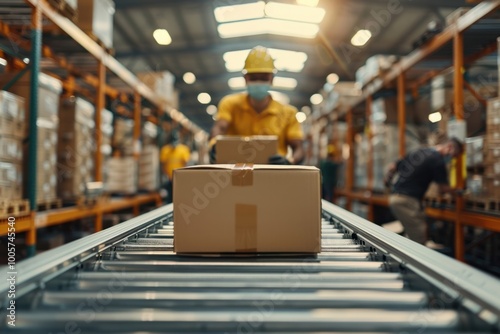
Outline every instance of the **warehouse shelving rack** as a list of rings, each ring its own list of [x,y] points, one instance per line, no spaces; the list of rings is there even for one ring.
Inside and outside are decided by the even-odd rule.
[[[405,74],[417,64],[451,42],[453,46],[454,94],[454,112],[456,120],[464,120],[463,106],[464,102],[463,88],[473,89],[464,82],[462,72],[464,67],[497,50],[497,43],[483,47],[479,52],[464,58],[464,33],[482,19],[500,9],[500,1],[483,1],[469,11],[423,46],[415,50],[395,64],[387,74],[378,76],[364,87],[361,95],[348,108],[339,111],[339,118],[345,116],[347,127],[346,142],[349,147],[349,157],[346,162],[345,188],[336,192],[336,196],[346,197],[346,209],[351,210],[353,200],[368,204],[368,220],[374,221],[374,206],[388,206],[388,196],[381,194],[374,194],[371,190],[363,191],[354,190],[354,109],[364,103],[367,119],[369,119],[374,94],[391,84],[396,84],[398,110],[399,150],[399,156],[405,156],[406,106],[405,97],[407,92],[415,93],[419,88],[442,71],[431,71],[411,83],[407,82]],[[486,214],[470,212],[466,210],[463,196],[457,196],[455,208],[426,208],[426,214],[430,217],[455,223],[455,258],[464,262],[464,226],[471,226],[489,230],[495,232],[500,232],[500,218]],[[373,184],[373,151],[370,147],[367,167],[368,185]],[[456,186],[463,190],[465,183],[461,168],[457,168]],[[465,158],[459,157],[457,166],[462,166]]]
[[[12,38],[24,49],[30,51],[31,88],[37,87],[41,56],[50,59],[61,68],[67,71],[68,75],[62,82],[65,92],[70,95],[77,91],[88,98],[95,99],[96,111],[104,109],[106,97],[117,98],[121,92],[106,83],[106,72],[111,71],[128,86],[133,88],[133,118],[134,122],[133,139],[135,143],[140,137],[142,113],[142,98],[148,100],[157,110],[157,117],[147,116],[148,120],[156,124],[160,123],[159,117],[164,113],[168,114],[173,121],[180,124],[190,131],[207,135],[204,131],[188,120],[183,114],[172,107],[171,102],[156,94],[120,63],[110,55],[109,51],[103,47],[79,28],[75,24],[55,10],[45,0],[24,0],[32,8],[30,41],[21,38],[5,23],[0,20],[0,34],[8,38]],[[31,163],[37,160],[36,144],[37,89],[31,89],[32,94],[29,107],[30,119],[29,129],[31,138],[35,138],[35,142],[31,141],[27,159],[29,163],[28,178],[28,186],[31,211],[29,215],[16,218],[16,233],[26,232],[26,246],[30,256],[35,254],[37,229],[69,222],[88,217],[95,217],[95,231],[101,231],[103,214],[131,208],[134,214],[138,216],[140,206],[149,203],[155,203],[158,207],[162,202],[158,193],[145,194],[102,202],[90,207],[72,207],[40,212],[36,212],[36,163]],[[42,45],[42,16],[48,19],[71,38],[97,60],[97,76],[83,72],[66,59],[55,52],[47,45]],[[100,127],[101,121],[101,112],[96,112],[95,124],[96,140],[96,147],[100,147],[102,142]],[[102,156],[96,151],[95,162],[96,181],[102,181]],[[7,234],[8,226],[8,220],[0,220],[0,236]],[[94,88],[96,93],[90,93],[84,88],[75,83],[75,77],[79,78],[84,84]],[[22,69],[28,66],[22,61],[17,59],[13,62],[15,68]],[[16,56],[7,48],[1,47],[0,52]]]

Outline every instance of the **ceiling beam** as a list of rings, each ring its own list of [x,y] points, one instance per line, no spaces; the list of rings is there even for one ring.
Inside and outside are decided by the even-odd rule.
[[[208,43],[204,45],[185,47],[166,47],[162,49],[149,50],[118,52],[115,55],[116,58],[138,57],[151,56],[177,56],[189,53],[218,53],[245,49],[249,49],[249,45],[260,45],[272,48],[285,49],[303,52],[311,52],[317,44],[315,40],[305,41],[301,41],[301,43],[297,43],[297,41],[291,40],[288,42],[282,40],[282,38],[274,40],[271,38],[269,39],[259,38],[251,41],[242,42],[212,43]]]
[[[177,0],[143,0],[139,1],[135,0],[120,0],[115,3],[116,9],[132,9],[143,8],[146,6],[167,7],[175,5],[181,5],[185,6],[190,5],[200,5],[210,3],[205,0],[184,0],[181,2]],[[474,5],[464,0],[420,0],[416,1],[408,0],[400,0],[402,6],[417,7],[423,7],[427,8],[430,6],[434,7],[447,8],[470,7]],[[225,2],[220,2],[225,5],[232,4],[240,4],[254,2],[249,0],[232,0]],[[370,0],[368,5],[387,5],[387,0]],[[349,3],[358,3],[367,5],[367,0],[349,0]],[[338,3],[345,0],[330,0],[327,2]]]

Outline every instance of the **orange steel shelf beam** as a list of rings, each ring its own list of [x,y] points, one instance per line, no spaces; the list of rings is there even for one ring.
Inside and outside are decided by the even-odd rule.
[[[20,217],[16,217],[15,222],[15,232],[18,233],[26,232],[30,230],[32,221],[30,215],[26,216]],[[6,219],[2,219],[1,221],[0,219],[0,236],[2,236],[7,235],[9,226],[8,223],[10,222]]]
[[[157,206],[161,205],[161,197],[155,192],[150,194],[143,194],[133,197],[115,200],[111,200],[107,202],[99,203],[92,207],[86,208],[71,207],[33,213],[34,217],[28,216],[16,218],[16,233],[29,232],[32,222],[35,229],[42,228],[66,223],[77,220],[94,216],[101,216],[104,214],[130,208],[135,208],[147,203],[155,202]],[[0,221],[0,236],[5,235],[8,229],[7,220]]]

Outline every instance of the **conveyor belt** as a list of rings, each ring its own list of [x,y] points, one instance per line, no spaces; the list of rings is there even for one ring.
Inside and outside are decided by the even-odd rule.
[[[263,254],[255,256],[180,256],[173,253],[172,205],[166,206],[101,232],[47,252],[19,264],[16,291],[16,328],[8,327],[5,314],[7,284],[1,276],[2,323],[0,329],[2,333],[213,333],[333,333],[341,332],[408,333],[500,332],[499,281],[472,268],[387,231],[329,203],[323,201],[322,251],[318,256]],[[4,266],[1,275],[7,272]]]

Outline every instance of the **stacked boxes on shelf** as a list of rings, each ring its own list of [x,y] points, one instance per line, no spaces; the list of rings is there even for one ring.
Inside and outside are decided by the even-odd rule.
[[[111,157],[106,163],[105,168],[107,172],[106,175],[106,179],[105,190],[110,193],[125,195],[131,195],[137,193],[137,183],[138,167],[136,159],[133,157]]]
[[[22,142],[25,136],[25,110],[24,99],[6,91],[0,91],[0,199],[5,200],[20,200],[23,196],[22,170],[23,162],[23,158],[22,154],[23,150]]]
[[[159,181],[160,174],[159,165],[160,167],[159,158],[159,148],[155,145],[145,145],[143,148],[140,156],[139,165],[138,186],[140,190],[153,191],[158,191],[160,179]]]
[[[384,177],[389,165],[397,160],[399,156],[399,145],[395,144],[399,142],[398,138],[399,134],[396,124],[387,124],[386,120],[392,115],[396,113],[396,104],[389,103],[385,103],[384,99],[378,99],[373,102],[370,123],[370,129],[372,136],[373,158],[373,189],[379,191],[384,191],[385,187],[383,183]],[[416,126],[407,123],[405,137],[405,151],[409,152],[418,148],[420,145],[419,135]]]
[[[37,122],[38,136],[36,140],[37,144],[37,189],[36,187],[37,204],[53,202],[57,199],[57,155],[56,151],[57,147],[57,135],[59,124],[58,112],[59,100],[62,89],[62,85],[61,81],[41,72],[38,77],[38,115]],[[23,74],[8,91],[23,97],[27,106],[29,105],[31,84],[30,79],[30,71]],[[2,75],[1,83],[6,83],[16,78],[19,74],[14,72]]]
[[[390,70],[394,63],[398,62],[398,57],[394,55],[375,55],[369,58],[368,58],[365,64],[357,70],[355,75],[357,84],[362,87],[364,86],[375,78],[382,75],[386,73]]]
[[[122,156],[129,156],[133,155],[134,151],[133,134],[133,121],[129,119],[121,118],[116,118],[115,125],[113,137],[113,145],[114,149],[120,151]]]
[[[59,128],[58,155],[58,194],[64,200],[73,201],[85,195],[85,184],[94,180],[94,163],[95,151],[94,132],[95,124],[94,119],[95,107],[90,103],[80,98],[70,97],[62,100],[59,113],[59,118],[61,123]]]
[[[102,157],[103,168],[102,169],[102,179],[105,183],[105,168],[107,160],[111,157],[112,151],[112,146],[113,124],[113,113],[107,109],[103,109],[101,112],[101,126],[100,124],[102,138],[100,150]]]
[[[98,39],[106,48],[113,48],[113,18],[115,11],[115,6],[113,0],[78,0],[78,26],[85,32],[93,37]]]
[[[354,175],[355,179],[354,186],[356,188],[368,188],[367,168],[366,167],[368,163],[369,142],[367,136],[364,134],[358,134],[355,138],[355,166]]]
[[[171,107],[178,108],[178,93],[174,87],[175,80],[175,76],[171,73],[167,71],[161,72],[146,72],[138,74],[138,78],[146,85],[156,94],[170,101]]]
[[[143,124],[142,135],[143,147],[139,159],[139,165],[138,186],[139,190],[154,191],[158,190],[160,181],[160,174],[159,165],[160,167],[159,156],[160,153],[157,145],[158,139],[158,127],[153,123],[148,121]]]
[[[483,180],[484,189],[486,195],[496,200],[500,200],[500,98],[488,100],[487,119],[487,126],[485,155],[485,159],[484,163],[485,167],[485,176],[486,180]]]

